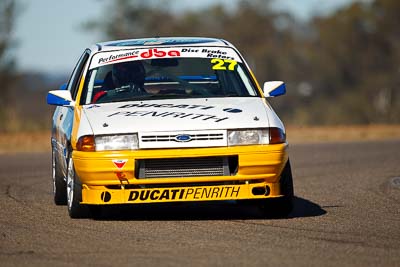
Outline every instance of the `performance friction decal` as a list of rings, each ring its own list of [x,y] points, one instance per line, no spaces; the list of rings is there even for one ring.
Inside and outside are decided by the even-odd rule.
[[[190,200],[213,199],[234,199],[238,197],[240,192],[240,186],[226,186],[222,187],[203,187],[191,188],[169,189],[150,189],[134,190],[130,191],[127,201],[132,202],[159,201]]]
[[[137,55],[139,51],[133,51],[131,52],[127,52],[122,54],[118,54],[114,55],[112,54],[107,57],[103,57],[98,59],[98,64],[112,63],[113,62],[128,59],[136,58],[139,56]]]
[[[118,62],[121,62],[137,60],[142,60],[156,58],[174,58],[178,57],[189,58],[201,58],[220,59],[221,61],[216,60],[212,62],[213,66],[218,69],[233,70],[237,63],[242,61],[239,56],[233,49],[224,47],[175,47],[173,48],[152,48],[128,50],[108,52],[101,52],[94,55],[90,68],[91,69],[101,66]]]

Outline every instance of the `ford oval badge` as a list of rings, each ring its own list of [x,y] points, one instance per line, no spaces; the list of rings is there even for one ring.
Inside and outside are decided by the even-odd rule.
[[[186,134],[180,134],[175,136],[175,141],[180,142],[188,142],[192,140],[191,136]]]

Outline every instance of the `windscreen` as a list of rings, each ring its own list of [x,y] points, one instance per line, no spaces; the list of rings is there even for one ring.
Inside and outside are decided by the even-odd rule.
[[[92,59],[90,67],[85,80],[84,90],[81,99],[81,104],[101,103],[156,99],[201,98],[224,97],[254,97],[258,94],[246,68],[235,51],[228,48],[186,48],[152,49],[140,49],[97,53]]]

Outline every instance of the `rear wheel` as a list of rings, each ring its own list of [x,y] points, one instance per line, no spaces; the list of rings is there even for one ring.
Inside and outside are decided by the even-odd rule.
[[[79,204],[82,200],[82,186],[75,172],[73,161],[70,153],[68,160],[67,184],[67,193],[68,211],[71,218],[86,218],[90,217],[90,213],[87,205]]]
[[[53,189],[54,203],[57,205],[66,205],[67,203],[67,197],[66,182],[63,175],[61,174],[54,149],[52,149],[52,173]]]
[[[259,204],[260,208],[264,214],[264,215],[268,216],[277,217],[287,217],[293,209],[293,204],[294,194],[293,181],[290,163],[290,161],[288,160],[282,172],[280,180],[280,189],[282,197],[270,199],[261,200]]]

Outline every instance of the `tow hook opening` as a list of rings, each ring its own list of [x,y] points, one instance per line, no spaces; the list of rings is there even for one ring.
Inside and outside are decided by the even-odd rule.
[[[101,197],[102,201],[106,203],[110,201],[111,199],[111,194],[107,191],[105,191],[101,193]]]
[[[263,187],[254,187],[252,190],[252,194],[255,195],[264,195],[265,193],[265,188]]]
[[[263,195],[268,196],[270,193],[270,187],[268,186],[264,186],[266,187],[254,187],[252,190],[252,194],[255,195]]]

